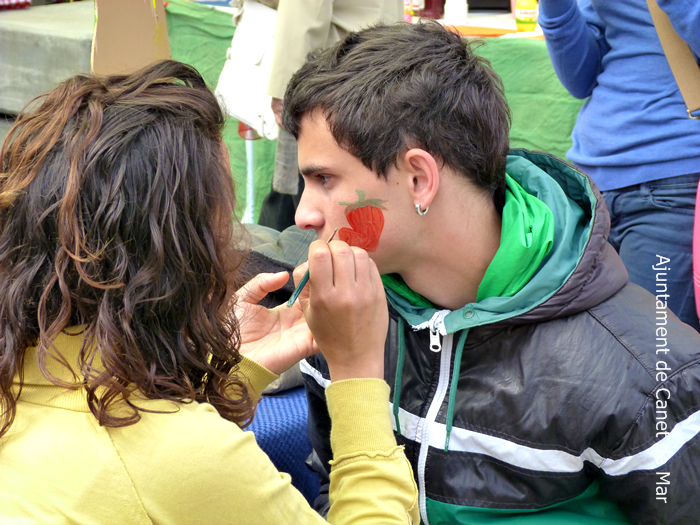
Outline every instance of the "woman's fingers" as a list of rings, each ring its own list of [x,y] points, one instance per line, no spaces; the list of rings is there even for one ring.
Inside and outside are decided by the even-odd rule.
[[[280,288],[286,283],[289,277],[287,272],[280,272],[276,273],[263,273],[257,275],[242,287],[236,294],[238,302],[244,302],[252,304],[256,304],[266,296],[267,294]]]
[[[321,243],[311,247],[309,259],[310,272],[309,301],[304,305],[304,312],[309,326],[320,349],[326,357],[333,380],[354,377],[382,377],[384,341],[388,323],[388,316],[384,292],[376,266],[365,251],[340,241],[325,245]]]

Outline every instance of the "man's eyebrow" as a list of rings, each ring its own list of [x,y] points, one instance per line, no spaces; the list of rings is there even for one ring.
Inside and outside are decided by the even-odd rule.
[[[308,176],[312,175],[316,173],[322,172],[327,170],[327,168],[323,166],[315,165],[308,165],[310,166],[306,166],[300,170],[300,173],[304,176]]]

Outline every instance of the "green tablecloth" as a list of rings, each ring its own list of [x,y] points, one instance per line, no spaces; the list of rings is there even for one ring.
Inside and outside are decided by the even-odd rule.
[[[511,146],[545,151],[564,158],[571,145],[571,133],[582,102],[569,95],[557,79],[550,62],[544,41],[535,39],[487,38],[477,52],[491,62],[494,69],[503,79],[506,94],[512,113]],[[166,8],[166,13],[172,58],[190,64],[199,70],[212,89],[216,87],[234,31],[230,15],[213,7],[183,0],[170,0]],[[241,217],[246,203],[246,166],[245,143],[237,134],[237,121],[230,118],[224,133],[224,140],[229,149],[237,196],[236,212]],[[255,216],[257,220],[263,199],[270,190],[274,164],[275,143],[262,139],[255,141]]]
[[[582,101],[571,96],[560,83],[552,67],[544,40],[524,38],[487,38],[483,47],[479,48],[479,53],[490,61],[495,71],[501,76],[512,115],[512,123],[510,135],[511,147],[545,151],[564,159],[571,144],[571,135]]]

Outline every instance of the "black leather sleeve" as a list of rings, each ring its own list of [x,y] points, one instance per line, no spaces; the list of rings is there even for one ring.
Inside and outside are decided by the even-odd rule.
[[[683,365],[665,382],[660,383],[648,397],[648,401],[625,437],[620,442],[620,450],[625,450],[625,455],[646,455],[649,461],[659,464],[654,468],[638,469],[619,476],[602,475],[601,490],[605,497],[617,502],[623,512],[634,524],[673,524],[683,525],[698,522],[700,515],[700,436],[697,432],[700,406],[700,365],[696,362]]]
[[[616,502],[631,523],[642,525],[683,525],[696,523],[700,514],[700,500],[697,495],[700,484],[700,474],[697,469],[700,457],[700,448],[698,436],[679,451],[664,465],[658,469],[635,471],[623,476],[603,476],[601,480],[601,492],[605,498]]]

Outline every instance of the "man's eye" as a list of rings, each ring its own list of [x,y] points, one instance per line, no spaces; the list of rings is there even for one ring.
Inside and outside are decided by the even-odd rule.
[[[323,185],[327,184],[330,181],[330,177],[322,174],[318,174],[317,177],[321,183]]]

